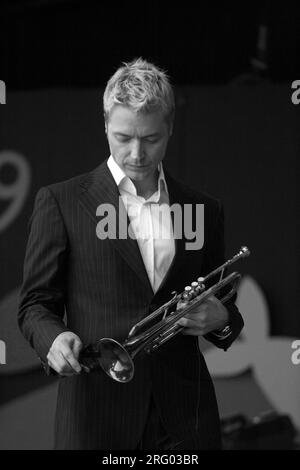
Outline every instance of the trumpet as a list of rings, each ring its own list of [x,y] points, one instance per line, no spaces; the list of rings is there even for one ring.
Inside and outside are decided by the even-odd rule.
[[[111,338],[103,338],[83,350],[80,357],[80,363],[85,371],[101,369],[114,380],[122,383],[126,383],[133,379],[135,369],[133,359],[141,352],[150,353],[156,350],[162,345],[181,332],[185,328],[177,324],[178,320],[186,315],[197,306],[204,302],[211,296],[218,295],[225,286],[231,285],[231,289],[226,295],[218,299],[223,303],[227,302],[236,292],[241,275],[236,271],[223,278],[225,269],[240,259],[249,256],[250,250],[244,245],[233,257],[204,277],[200,277],[185,288],[182,293],[172,292],[172,298],[149,315],[133,326],[123,344]],[[217,275],[221,274],[219,280],[210,287],[206,288],[207,281]]]

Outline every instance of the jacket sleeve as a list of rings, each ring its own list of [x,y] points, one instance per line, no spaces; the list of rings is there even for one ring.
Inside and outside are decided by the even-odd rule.
[[[206,266],[210,269],[206,272],[210,272],[221,265],[225,262],[224,228],[224,211],[222,205],[219,203],[218,214],[216,218],[215,217],[216,222],[213,226],[210,236],[209,248],[207,254]],[[235,303],[237,295],[236,294],[223,305],[227,308],[229,316],[229,324],[231,332],[226,338],[220,339],[211,332],[203,337],[221,349],[227,350],[240,333],[244,325],[242,317]],[[224,296],[231,288],[230,286],[222,289],[222,296]],[[219,278],[217,275],[213,282],[217,282]]]
[[[68,241],[63,219],[56,200],[50,189],[46,187],[39,189],[36,198],[33,213],[29,223],[30,230],[24,263],[23,282],[20,295],[18,318],[19,327],[24,336],[35,350],[44,366],[46,363],[46,357],[53,341],[58,334],[69,330],[63,322],[65,303],[67,258],[68,254]]]

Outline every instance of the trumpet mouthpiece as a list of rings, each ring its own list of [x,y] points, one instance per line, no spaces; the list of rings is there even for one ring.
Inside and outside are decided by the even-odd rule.
[[[240,252],[240,256],[245,257],[249,256],[250,255],[250,251],[247,246],[243,246],[242,248],[241,246]]]

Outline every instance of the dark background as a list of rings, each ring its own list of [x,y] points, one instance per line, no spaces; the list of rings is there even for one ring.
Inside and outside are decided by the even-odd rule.
[[[300,19],[298,2],[282,2],[260,1],[228,2],[220,6],[212,6],[210,2],[186,2],[178,6],[155,0],[151,1],[106,4],[98,1],[46,0],[2,0],[0,37],[1,71],[2,80],[6,81],[12,89],[33,89],[57,86],[74,87],[104,87],[109,76],[122,62],[141,55],[167,69],[174,83],[181,85],[192,84],[224,84],[238,76],[251,70],[251,58],[260,58],[267,66],[266,74],[274,82],[291,81],[300,75]],[[258,43],[260,26],[267,27],[267,38],[265,46]]]

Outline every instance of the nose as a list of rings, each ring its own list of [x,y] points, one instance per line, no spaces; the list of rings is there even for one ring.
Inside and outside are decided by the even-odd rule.
[[[132,143],[131,154],[132,161],[133,160],[137,162],[141,161],[143,158],[143,148],[142,143],[139,139],[135,139]]]

